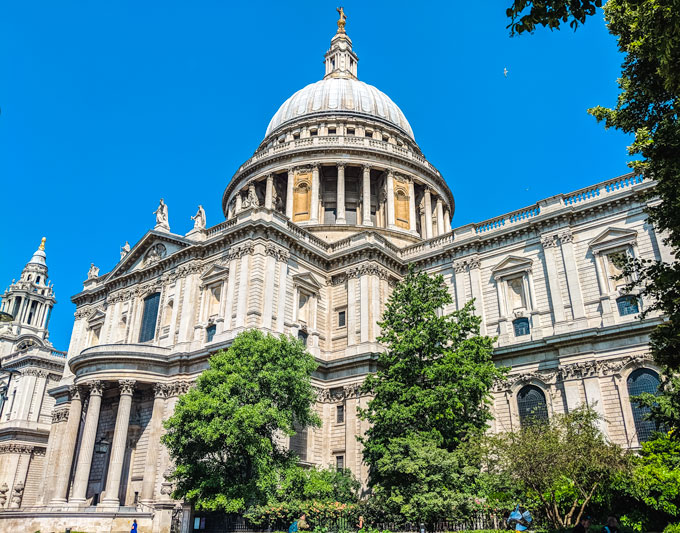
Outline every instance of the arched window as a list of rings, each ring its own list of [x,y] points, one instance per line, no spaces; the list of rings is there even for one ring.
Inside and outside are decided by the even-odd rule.
[[[396,226],[406,229],[410,229],[410,213],[409,198],[403,190],[399,189],[395,195],[395,202]]]
[[[638,301],[636,297],[629,295],[619,297],[617,300],[616,300],[620,316],[624,316],[633,314],[637,314],[639,311]]]
[[[517,400],[520,422],[521,426],[533,423],[540,423],[548,421],[548,413],[545,395],[541,389],[532,385],[527,385],[520,390],[517,395]]]
[[[211,325],[206,328],[206,342],[212,342],[216,333],[216,325]]]
[[[528,318],[524,317],[517,319],[513,321],[514,333],[516,337],[525,336],[530,334],[530,326]]]
[[[155,338],[155,333],[159,307],[160,297],[160,293],[155,293],[148,296],[144,299],[144,305],[142,323],[139,338],[139,342],[144,342],[152,340]]]
[[[310,216],[311,192],[306,182],[303,182],[298,185],[294,192],[293,205],[293,221],[300,221],[309,220]]]
[[[660,382],[658,374],[654,371],[649,369],[638,369],[631,373],[627,380],[627,386],[632,408],[635,426],[639,442],[648,441],[652,434],[657,428],[655,422],[651,420],[647,420],[646,416],[650,411],[648,407],[643,407],[636,405],[636,402],[632,401],[633,397],[637,396],[643,393],[657,394]]]
[[[298,339],[302,341],[305,346],[307,346],[308,336],[309,335],[305,332],[301,330],[299,330],[298,333]]]

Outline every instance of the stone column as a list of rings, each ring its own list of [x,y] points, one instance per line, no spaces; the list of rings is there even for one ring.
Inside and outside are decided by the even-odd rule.
[[[352,346],[356,344],[356,313],[357,291],[357,278],[355,270],[347,273],[347,342],[348,346]]]
[[[447,207],[444,211],[444,228],[446,233],[450,233],[452,228],[451,227],[451,217],[450,212],[448,208]]]
[[[76,504],[84,504],[86,501],[86,496],[98,425],[103,389],[101,381],[95,381],[89,384],[90,388],[90,396],[89,403],[81,439],[80,449],[75,473],[72,493],[69,502]]]
[[[282,256],[279,268],[279,276],[278,301],[277,314],[276,329],[277,333],[282,334],[284,331],[286,302],[287,294],[287,282],[288,262],[289,256],[287,253]]]
[[[410,232],[417,233],[416,211],[415,196],[415,188],[413,180],[409,180],[409,212]]]
[[[80,422],[82,407],[82,403],[81,392],[77,386],[71,386],[70,389],[71,402],[68,414],[68,418],[61,448],[61,461],[57,464],[58,471],[55,484],[54,495],[50,505],[62,505],[66,503],[71,469]]]
[[[163,418],[167,388],[166,384],[155,383],[153,387],[154,393],[154,400],[150,425],[146,458],[145,463],[147,466],[143,481],[141,493],[141,501],[147,504],[153,500],[158,465],[159,451],[161,447],[160,440],[163,428]]]
[[[395,225],[395,206],[394,183],[394,176],[392,171],[388,171],[386,179],[386,201],[387,223],[387,228],[394,229]]]
[[[319,192],[320,188],[319,177],[319,163],[312,163],[312,178],[311,195],[310,218],[310,223],[315,224],[319,224]]]
[[[345,197],[345,163],[337,163],[337,186],[336,209],[336,223],[341,224],[346,224]]]
[[[292,220],[293,216],[293,200],[294,178],[294,170],[289,168],[288,172],[286,194],[286,209],[285,213],[288,218]]]
[[[440,196],[438,196],[436,202],[436,206],[437,228],[437,235],[443,235],[445,231],[444,227],[444,223],[443,204]]]
[[[101,506],[114,506],[116,507],[120,505],[118,494],[120,489],[120,484],[126,448],[132,399],[135,382],[134,380],[119,380],[120,396],[113,438],[107,478],[105,498],[101,502]]]
[[[237,191],[236,196],[235,207],[234,211],[235,215],[239,213],[242,209],[242,198],[241,191]]]
[[[370,166],[364,164],[363,169],[363,197],[362,202],[363,206],[362,215],[362,224],[365,226],[372,226],[373,224],[371,220],[371,202],[370,179]]]
[[[369,316],[371,301],[371,297],[369,289],[369,276],[367,272],[360,272],[359,284],[360,296],[360,343],[369,342],[370,327]]]
[[[425,193],[424,199],[425,219],[425,236],[427,240],[433,237],[432,218],[432,213],[431,192],[429,188],[426,188]]]
[[[273,181],[274,177],[273,174],[268,174],[266,178],[265,202],[265,209],[272,209],[273,205]]]

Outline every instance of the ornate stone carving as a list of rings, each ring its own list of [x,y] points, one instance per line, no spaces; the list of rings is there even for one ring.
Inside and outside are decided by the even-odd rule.
[[[69,409],[58,409],[53,411],[52,416],[52,422],[53,424],[61,422],[64,422],[68,420],[69,413]]]
[[[7,501],[7,493],[9,490],[7,483],[3,483],[0,487],[0,508],[4,508],[5,505]]]
[[[88,384],[90,388],[90,396],[101,396],[103,393],[103,383],[99,380],[95,380],[88,383]]]
[[[136,381],[128,379],[119,380],[119,387],[121,395],[131,395],[133,394]]]
[[[542,236],[541,239],[541,243],[544,248],[556,247],[558,244],[558,237],[555,233],[554,235],[550,235]]]
[[[571,230],[567,229],[559,234],[559,239],[561,243],[568,243],[573,242],[573,235],[571,232]]]
[[[287,262],[289,258],[289,253],[285,250],[270,243],[265,246],[265,254],[275,257],[277,261],[283,262]]]
[[[154,383],[153,387],[154,395],[155,398],[164,398],[167,396],[168,390],[168,385],[161,383]]]
[[[69,388],[69,392],[71,400],[77,399],[80,400],[81,398],[81,392],[80,388],[76,385],[71,385]]]
[[[259,202],[256,191],[254,180],[248,186],[248,192],[246,198],[242,202],[242,209],[250,208],[259,207]]]
[[[163,472],[163,477],[164,481],[161,483],[160,494],[166,499],[168,500],[174,489],[174,483],[171,481],[174,471],[173,467],[169,467]]]
[[[47,371],[34,368],[27,368],[29,369],[22,370],[21,373],[24,376],[33,376],[43,378],[47,378],[48,374],[48,372]]]
[[[188,391],[191,386],[190,382],[182,381],[176,381],[167,385],[166,393],[167,397],[173,397],[178,396],[184,394]]]
[[[330,389],[314,387],[318,403],[336,403],[351,398],[356,398],[361,396],[361,384],[357,383],[356,384],[352,384],[339,388]]]
[[[34,445],[14,444],[5,444],[0,446],[0,454],[10,453],[15,454],[29,454],[33,453],[34,449]]]
[[[125,243],[121,248],[120,254],[120,258],[121,260],[125,258],[130,251],[131,247],[128,241],[125,241]]]
[[[153,245],[146,254],[144,260],[144,265],[147,266],[156,263],[166,257],[167,253],[167,249],[163,243],[158,243]]]
[[[24,482],[20,481],[14,485],[12,493],[12,497],[10,507],[16,509],[20,508],[23,496],[24,490]]]

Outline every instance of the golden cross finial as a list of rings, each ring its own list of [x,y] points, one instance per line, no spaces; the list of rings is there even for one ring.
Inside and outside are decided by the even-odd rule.
[[[338,33],[345,33],[345,25],[347,17],[346,16],[344,12],[344,8],[341,6],[336,9],[340,16],[339,20],[337,21],[338,29]]]
[[[41,241],[41,243],[39,247],[39,250],[44,251],[45,247],[46,237],[43,237]]]

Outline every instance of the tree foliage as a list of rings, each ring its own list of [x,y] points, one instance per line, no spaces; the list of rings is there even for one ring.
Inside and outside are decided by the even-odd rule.
[[[489,474],[506,480],[539,504],[540,512],[554,528],[565,528],[577,523],[588,505],[599,491],[606,491],[615,476],[628,470],[628,459],[621,448],[607,440],[597,426],[598,414],[588,407],[581,407],[567,414],[553,416],[548,422],[525,424],[518,432],[510,432],[488,437],[487,444],[489,451],[486,455],[490,459],[485,465],[485,469]]]
[[[440,276],[430,276],[410,269],[408,275],[394,290],[384,312],[379,340],[388,348],[378,358],[378,372],[365,380],[364,391],[374,396],[360,416],[372,424],[362,439],[364,461],[369,465],[369,483],[376,497],[388,512],[410,518],[424,519],[428,516],[443,518],[453,512],[459,498],[454,494],[464,494],[473,484],[474,469],[458,451],[462,444],[484,432],[491,417],[489,406],[491,385],[504,373],[491,362],[493,339],[479,335],[480,318],[474,315],[472,301],[456,313],[446,314],[443,310],[453,301]]]
[[[634,141],[628,153],[636,158],[630,164],[633,169],[657,181],[651,196],[659,201],[651,201],[648,210],[649,218],[675,257],[680,256],[680,125],[678,119],[680,88],[680,3],[676,0],[609,0],[604,7],[605,18],[610,31],[617,39],[619,49],[624,55],[619,85],[620,91],[615,108],[595,107],[588,111],[607,128],[613,127],[634,136]],[[634,272],[643,296],[650,305],[644,312],[659,311],[668,319],[651,334],[652,353],[656,361],[663,366],[666,379],[658,403],[647,396],[646,405],[657,405],[652,410],[653,415],[668,428],[680,429],[680,380],[676,377],[680,367],[680,262],[674,260],[669,263],[654,261],[633,261],[628,266],[628,272]],[[542,1],[516,0],[508,10],[511,32],[533,31],[537,24],[555,28],[572,16],[577,23],[582,23],[600,3],[587,0],[554,0]]]
[[[229,512],[240,512],[252,505],[265,503],[274,495],[282,477],[296,462],[296,456],[282,445],[280,436],[293,436],[297,429],[320,423],[311,407],[315,397],[309,378],[317,365],[301,342],[284,337],[277,338],[254,330],[239,334],[229,349],[211,356],[208,369],[203,372],[192,389],[180,398],[173,415],[166,423],[167,434],[162,438],[175,462],[176,497],[189,499],[198,508],[212,510],[219,509]]]

